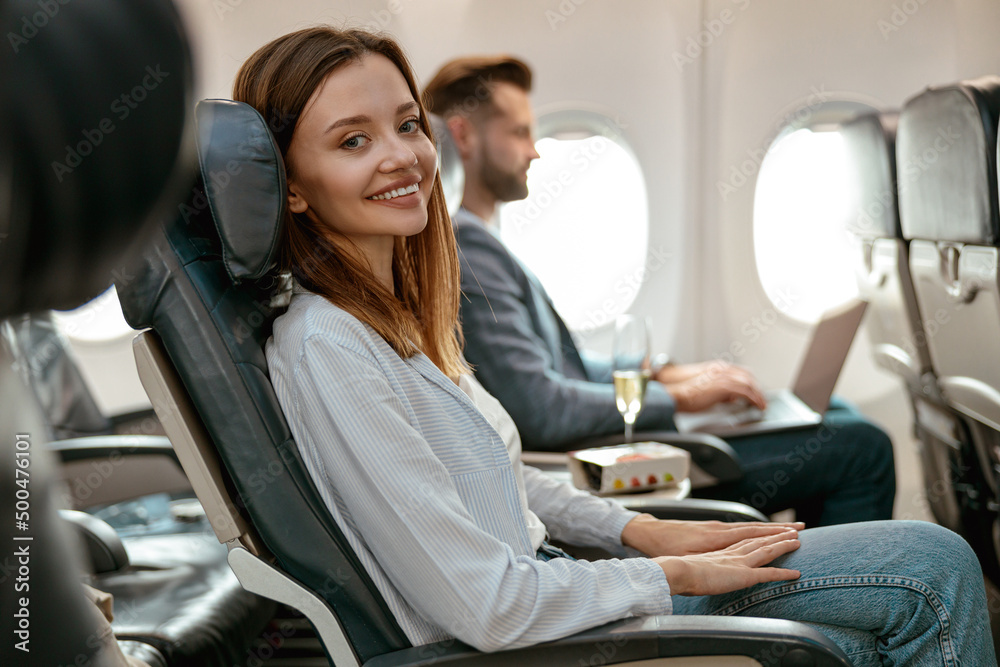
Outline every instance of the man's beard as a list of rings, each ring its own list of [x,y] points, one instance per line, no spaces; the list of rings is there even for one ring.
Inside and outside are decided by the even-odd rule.
[[[506,202],[525,199],[528,195],[527,185],[521,173],[512,173],[503,171],[487,157],[480,169],[480,176],[484,184],[488,189],[499,201]]]

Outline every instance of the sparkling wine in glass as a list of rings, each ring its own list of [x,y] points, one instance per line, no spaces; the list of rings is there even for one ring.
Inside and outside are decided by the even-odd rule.
[[[616,318],[613,353],[613,377],[618,411],[622,414],[625,424],[625,442],[632,442],[634,423],[643,406],[646,387],[651,376],[650,349],[650,328],[648,318],[629,315],[623,315]]]

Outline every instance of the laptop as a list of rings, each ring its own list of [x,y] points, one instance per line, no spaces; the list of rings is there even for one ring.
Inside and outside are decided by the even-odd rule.
[[[856,299],[843,306],[824,313],[814,330],[792,388],[764,393],[768,403],[766,410],[736,402],[717,405],[708,410],[696,413],[675,413],[675,423],[679,433],[706,433],[721,436],[736,436],[765,433],[819,425],[827,408],[841,370],[867,305],[866,301]]]

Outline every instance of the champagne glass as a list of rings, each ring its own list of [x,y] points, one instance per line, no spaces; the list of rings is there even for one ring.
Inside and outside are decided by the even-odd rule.
[[[625,424],[625,443],[632,443],[634,423],[642,408],[647,384],[651,376],[650,349],[650,326],[648,318],[629,315],[623,315],[616,318],[613,351],[613,377],[617,409],[622,414]]]

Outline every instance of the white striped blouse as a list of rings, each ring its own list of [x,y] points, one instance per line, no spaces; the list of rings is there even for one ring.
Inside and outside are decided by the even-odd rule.
[[[484,407],[492,422],[468,395],[422,354],[403,360],[372,329],[315,294],[298,291],[285,314],[278,318],[266,350],[271,379],[300,451],[324,501],[413,645],[455,637],[483,651],[527,645],[566,635],[630,615],[671,613],[670,591],[661,568],[646,558],[624,558],[590,562],[567,559],[539,560],[534,556],[546,528],[552,538],[575,544],[600,546],[624,557],[619,535],[634,514],[617,504],[557,482],[519,462],[520,442],[507,414],[471,377],[462,381],[464,388]]]

